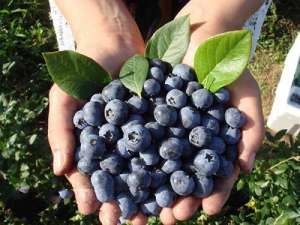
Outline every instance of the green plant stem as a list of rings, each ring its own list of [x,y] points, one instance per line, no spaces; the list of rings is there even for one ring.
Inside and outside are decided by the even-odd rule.
[[[300,156],[293,156],[280,162],[274,165],[267,170],[272,170],[282,164],[287,162],[291,160],[296,160],[294,161],[300,162]]]

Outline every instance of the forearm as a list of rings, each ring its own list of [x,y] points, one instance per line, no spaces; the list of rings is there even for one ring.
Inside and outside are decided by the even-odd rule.
[[[70,25],[77,47],[77,51],[78,51],[95,59],[99,63],[103,65],[112,73],[116,73],[117,67],[111,64],[120,64],[131,55],[143,52],[144,44],[142,37],[135,22],[128,11],[122,0],[112,0],[108,1],[100,0],[55,0],[62,13]]]
[[[241,29],[248,18],[259,9],[263,2],[262,0],[209,0],[211,1],[203,0],[191,0],[180,12],[178,15],[179,16],[190,14],[191,23],[192,27],[192,31],[191,40],[187,54],[184,59],[185,62],[192,65],[193,58],[195,51],[201,42],[214,35],[228,31],[234,30]]]

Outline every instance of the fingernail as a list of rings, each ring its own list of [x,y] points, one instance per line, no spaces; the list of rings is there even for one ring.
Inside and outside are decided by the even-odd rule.
[[[63,158],[63,154],[60,152],[62,151],[56,150],[54,153],[53,167],[55,174],[60,174],[63,164],[64,159]]]

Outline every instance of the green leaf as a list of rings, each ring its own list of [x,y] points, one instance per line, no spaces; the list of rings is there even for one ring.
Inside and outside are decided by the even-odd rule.
[[[145,54],[146,57],[151,58],[158,58],[168,62],[173,65],[177,64],[181,62],[185,54],[189,44],[190,38],[190,25],[189,14],[175,19],[172,21],[166,24],[156,31],[147,43]]]
[[[243,30],[237,31],[227,32],[213,37],[209,39],[199,46],[196,52],[194,59],[194,67],[197,75],[198,81],[204,85],[204,87],[212,92],[215,92],[221,88],[228,85],[237,79],[242,73],[246,67],[249,61],[251,49],[252,40],[251,39],[252,36],[250,30]]]
[[[126,61],[124,65],[122,67],[120,73],[120,79],[124,86],[138,95],[141,96],[141,95],[143,88],[144,81],[146,80],[148,74],[149,64],[148,60],[143,56],[139,55],[134,55]]]
[[[96,92],[100,90],[103,86],[111,81],[111,75],[107,72],[98,64],[92,59],[88,57],[73,51],[60,51],[58,52],[51,52],[43,54],[48,70],[53,81],[63,90],[70,95],[78,99],[86,99]]]

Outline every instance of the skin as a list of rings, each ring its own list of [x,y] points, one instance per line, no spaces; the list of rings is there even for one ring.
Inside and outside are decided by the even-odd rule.
[[[70,24],[77,44],[77,51],[92,58],[101,65],[114,76],[117,76],[120,67],[127,58],[135,54],[142,54],[145,47],[144,42],[136,24],[121,0],[104,1],[98,0],[77,0],[75,5],[73,0],[57,0],[57,4]],[[160,215],[161,222],[166,225],[172,225],[178,221],[187,220],[201,207],[209,216],[219,213],[229,197],[232,188],[239,175],[240,171],[251,172],[254,163],[256,152],[261,144],[264,133],[264,125],[263,121],[259,88],[250,72],[246,70],[242,76],[228,87],[232,95],[231,104],[244,112],[247,118],[247,122],[242,132],[242,139],[239,144],[239,159],[233,175],[228,179],[218,179],[213,193],[208,197],[201,199],[191,197],[181,198],[170,208],[164,208]],[[83,214],[98,213],[100,222],[105,225],[113,225],[117,223],[120,212],[115,202],[101,204],[97,201],[89,180],[86,176],[80,174],[73,165],[73,156],[75,144],[73,133],[72,115],[81,107],[83,103],[69,96],[56,85],[53,85],[49,93],[48,137],[53,156],[53,169],[55,174],[59,176],[64,175],[72,185],[79,210]],[[179,12],[178,16],[190,14],[192,29],[191,41],[183,62],[192,66],[194,53],[199,44],[216,34],[232,30],[240,29],[246,20],[258,9],[263,1],[257,0],[212,0],[208,2],[204,0],[192,0]],[[143,225],[147,223],[147,218],[139,212],[130,220],[133,225]]]

